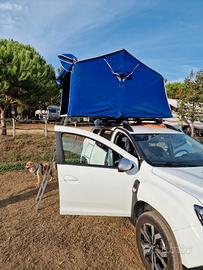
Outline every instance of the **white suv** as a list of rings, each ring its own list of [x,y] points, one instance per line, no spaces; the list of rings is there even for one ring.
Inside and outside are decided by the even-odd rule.
[[[94,128],[93,132],[62,126],[55,126],[57,147],[57,165],[59,180],[60,204],[60,214],[65,215],[121,216],[130,217],[136,228],[136,236],[139,253],[147,270],[167,269],[172,270],[179,270],[185,267],[191,269],[203,269],[203,145],[181,132],[172,129],[160,124],[143,124],[132,127],[128,126],[108,128],[102,127]]]

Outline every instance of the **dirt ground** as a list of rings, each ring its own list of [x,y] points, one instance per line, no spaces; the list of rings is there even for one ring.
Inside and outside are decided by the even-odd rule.
[[[104,270],[144,270],[142,265],[136,248],[134,228],[127,218],[99,217],[59,216],[58,183],[50,183],[42,203],[40,211],[36,212],[34,202],[37,191],[34,186],[35,182],[33,176],[24,171],[17,171],[15,172],[8,172],[4,174],[0,174],[0,181],[1,185],[0,194],[0,269],[5,270],[44,269],[55,270],[59,269],[76,270],[82,269],[87,270],[93,269]]]

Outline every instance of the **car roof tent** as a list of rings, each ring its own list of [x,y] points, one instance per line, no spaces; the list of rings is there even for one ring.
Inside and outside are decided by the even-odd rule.
[[[59,56],[63,68],[61,73],[57,79],[62,88],[61,111],[61,115],[67,115],[71,117],[84,117],[111,118],[121,119],[132,118],[167,118],[171,117],[171,112],[168,103],[165,90],[163,77],[158,73],[145,65],[123,49],[115,52],[94,58],[78,61],[75,56],[68,54],[64,54]]]

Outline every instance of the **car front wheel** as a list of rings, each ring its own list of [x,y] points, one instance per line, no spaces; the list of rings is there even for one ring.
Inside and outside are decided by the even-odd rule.
[[[163,218],[159,214],[154,211],[149,211],[140,215],[137,221],[136,228],[136,237],[138,249],[143,262],[147,270],[182,270],[182,267],[179,250],[174,236],[169,226]]]

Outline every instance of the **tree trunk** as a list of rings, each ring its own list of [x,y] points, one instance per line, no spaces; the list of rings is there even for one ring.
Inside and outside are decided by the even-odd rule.
[[[190,123],[191,133],[191,137],[194,137],[194,123],[192,122]]]
[[[12,118],[16,118],[17,114],[17,105],[15,104],[11,104],[11,116]]]
[[[6,123],[5,118],[5,108],[1,107],[0,108],[0,112],[1,124],[1,128],[2,130],[1,135],[7,135]]]

